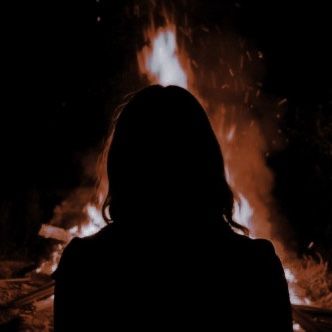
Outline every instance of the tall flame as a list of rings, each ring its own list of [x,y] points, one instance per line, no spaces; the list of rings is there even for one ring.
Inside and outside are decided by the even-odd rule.
[[[159,84],[163,86],[174,85],[188,89],[192,91],[193,82],[189,82],[192,77],[192,72],[189,63],[189,59],[184,51],[179,49],[177,42],[175,25],[168,20],[167,27],[163,27],[157,29],[153,26],[146,31],[145,35],[148,45],[144,46],[142,50],[137,54],[139,68],[140,72],[148,78],[151,83],[155,84]],[[240,193],[234,203],[234,220],[243,226],[250,227],[250,222],[253,212],[249,202],[244,195]],[[227,135],[227,140],[230,141],[234,138],[234,134],[237,126],[233,125],[230,129]],[[227,181],[231,184],[231,177],[226,166]],[[186,68],[181,64],[186,63]],[[200,96],[196,96],[201,100]]]
[[[234,205],[233,219],[238,223],[250,229],[251,225],[251,221],[253,213],[253,211],[247,199],[240,193],[239,196],[238,200],[235,200]]]
[[[209,113],[217,137],[223,150],[226,178],[233,190],[235,199],[233,217],[235,221],[249,228],[252,237],[264,237],[272,240],[281,258],[287,258],[284,262],[285,272],[289,285],[292,303],[299,304],[310,304],[307,295],[307,290],[298,286],[301,275],[307,275],[305,282],[312,280],[323,280],[326,273],[326,266],[324,262],[316,263],[310,260],[305,261],[295,260],[289,264],[283,245],[273,237],[271,230],[271,190],[273,182],[273,173],[265,166],[264,152],[266,148],[266,143],[259,126],[248,114],[248,107],[237,109],[238,104],[225,103],[220,101],[219,95],[223,96],[224,91],[228,89],[232,90],[229,96],[244,94],[243,103],[247,106],[251,95],[258,98],[261,90],[254,91],[252,86],[247,87],[242,77],[236,77],[236,71],[220,57],[219,61],[227,69],[218,74],[215,69],[207,80],[205,77],[205,72],[202,68],[194,74],[192,66],[198,69],[198,64],[187,55],[184,47],[179,47],[176,26],[173,21],[166,17],[166,25],[156,28],[153,23],[145,32],[146,45],[138,52],[137,56],[140,73],[146,77],[152,84],[175,85],[189,89],[203,104]],[[79,188],[55,209],[51,225],[61,226],[68,215],[71,222],[66,228],[71,227],[68,231],[45,224],[40,231],[41,236],[54,238],[66,244],[74,236],[84,237],[97,232],[101,228],[105,226],[100,210],[106,194],[108,183],[104,168],[106,160],[104,153],[102,159],[98,163],[99,169],[97,171],[100,182],[97,188]],[[37,272],[50,273],[56,269],[64,245],[57,245],[48,261],[42,262]],[[249,64],[252,60],[252,55],[247,51],[240,56],[239,66],[242,71],[246,56]],[[207,86],[203,93],[197,93],[197,82]],[[223,83],[218,85],[218,79],[228,73],[231,81],[219,80]],[[91,199],[91,192],[95,189],[96,198]],[[330,293],[324,288],[325,294]]]
[[[178,57],[178,51],[175,30],[174,26],[167,29],[159,29],[155,37],[152,41],[151,52],[149,47],[147,46],[143,49],[139,58],[140,71],[147,74],[152,82],[158,83],[164,86],[171,85],[176,85],[184,88],[188,88],[187,79],[187,75],[182,67]]]
[[[265,145],[260,129],[254,121],[245,116],[241,123],[237,123],[233,120],[225,126],[225,106],[220,103],[218,115],[211,114],[212,123],[222,147],[225,161],[225,170],[226,178],[233,190],[235,196],[233,217],[236,222],[249,228],[252,237],[264,237],[272,240],[280,256],[284,256],[284,247],[277,240],[272,238],[270,219],[271,207],[261,197],[269,196],[272,188],[272,174],[265,164],[263,149]],[[186,88],[192,92],[204,104],[210,105],[193,89],[195,79],[190,64],[190,60],[183,49],[178,49],[175,25],[169,20],[165,20],[169,22],[164,27],[156,29],[153,24],[145,33],[147,44],[137,55],[140,73],[146,77],[153,84],[167,85],[171,84]],[[308,304],[311,302],[302,294],[298,295],[296,276],[291,269],[285,265],[285,273],[290,286],[291,302],[297,304]],[[247,102],[249,91],[245,91],[244,101]],[[233,71],[230,67],[230,75],[235,76]],[[243,164],[244,159],[247,164],[247,169]],[[244,60],[241,56],[241,68]]]

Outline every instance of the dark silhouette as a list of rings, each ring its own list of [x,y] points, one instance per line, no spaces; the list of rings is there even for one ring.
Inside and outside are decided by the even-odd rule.
[[[125,106],[118,119],[108,156],[109,196],[105,205],[114,221],[95,235],[84,239],[75,238],[65,250],[55,275],[56,282],[55,297],[55,331],[194,331],[243,331],[292,332],[291,310],[287,285],[281,264],[270,242],[263,240],[253,240],[233,232],[232,227],[242,228],[232,221],[233,195],[225,180],[223,160],[219,146],[206,114],[196,99],[186,90],[176,87],[151,86],[137,93]]]

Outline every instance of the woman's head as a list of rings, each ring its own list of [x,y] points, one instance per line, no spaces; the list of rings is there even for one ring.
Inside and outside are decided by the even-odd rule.
[[[133,213],[133,211],[147,215],[164,214],[171,214],[177,211],[193,214],[197,212],[223,216],[227,222],[232,223],[233,195],[225,179],[223,159],[220,148],[205,111],[194,96],[184,89],[175,86],[163,87],[155,85],[146,88],[135,94],[125,106],[118,118],[109,151],[107,169],[109,181],[110,215],[115,220]]]

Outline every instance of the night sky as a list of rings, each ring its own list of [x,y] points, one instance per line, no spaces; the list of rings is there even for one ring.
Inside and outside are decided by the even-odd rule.
[[[107,132],[112,110],[126,94],[143,85],[137,74],[136,52],[142,45],[142,29],[146,22],[152,1],[71,1],[57,0],[36,4],[29,2],[22,5],[14,4],[7,18],[4,45],[3,75],[4,95],[1,116],[1,126],[0,249],[1,255],[27,251],[29,255],[37,254],[40,243],[36,235],[40,224],[51,219],[54,207],[74,189],[89,180],[85,175],[84,164],[99,148]],[[287,220],[296,235],[299,253],[310,253],[308,246],[313,240],[315,249],[332,258],[332,87],[331,21],[327,3],[322,1],[309,2],[285,1],[215,1],[167,1],[169,6],[179,12],[178,20],[185,11],[197,25],[218,26],[242,37],[264,53],[265,69],[262,92],[272,98],[288,98],[287,108],[280,126],[288,143],[280,150],[272,154],[267,161],[275,173],[276,183],[274,193],[281,213]],[[141,4],[141,15],[135,17],[133,7]]]

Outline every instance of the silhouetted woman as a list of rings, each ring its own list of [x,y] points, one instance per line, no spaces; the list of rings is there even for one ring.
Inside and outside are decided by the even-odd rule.
[[[239,227],[232,221],[233,195],[225,179],[223,162],[221,151],[206,114],[197,100],[186,90],[172,86],[165,88],[158,86],[152,86],[138,92],[126,105],[118,118],[108,157],[109,196],[105,205],[114,221],[95,235],[84,239],[75,238],[65,250],[55,276],[56,281],[55,298],[55,332],[70,331],[234,331],[292,332],[291,310],[287,285],[281,264],[270,242],[263,240],[253,240],[233,232],[232,228]]]

